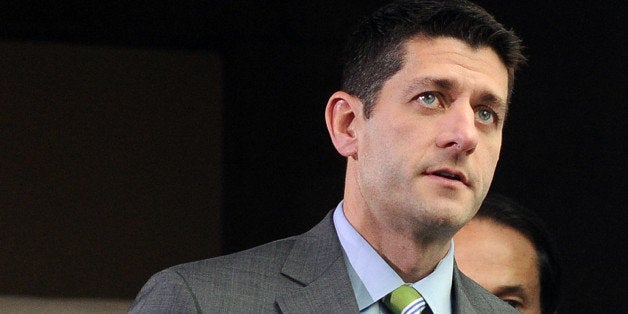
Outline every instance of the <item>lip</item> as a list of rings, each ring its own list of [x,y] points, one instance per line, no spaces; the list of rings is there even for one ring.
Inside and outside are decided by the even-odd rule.
[[[472,187],[467,177],[464,172],[449,168],[434,168],[436,169],[431,169],[425,172],[426,175],[436,177],[453,182],[459,182],[463,184],[468,187]]]

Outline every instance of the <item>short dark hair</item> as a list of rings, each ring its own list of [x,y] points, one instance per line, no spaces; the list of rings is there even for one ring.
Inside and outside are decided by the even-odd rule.
[[[383,83],[402,68],[405,54],[405,42],[420,35],[432,38],[439,37],[452,37],[463,41],[474,48],[488,46],[494,50],[508,69],[508,94],[510,98],[514,82],[514,75],[520,64],[525,62],[520,39],[511,31],[507,30],[482,8],[465,0],[446,1],[424,0],[405,0],[393,2],[381,8],[362,21],[348,39],[344,53],[344,66],[342,82],[342,90],[357,97],[364,103],[364,116],[369,117]]]
[[[477,213],[476,217],[488,219],[502,225],[513,228],[525,236],[534,245],[537,257],[541,292],[541,305],[542,313],[555,313],[558,307],[560,292],[561,269],[557,257],[554,241],[540,217],[527,208],[511,199],[496,193],[489,193]]]

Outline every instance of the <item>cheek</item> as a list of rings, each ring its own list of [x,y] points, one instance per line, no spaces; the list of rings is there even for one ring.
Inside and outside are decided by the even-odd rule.
[[[412,151],[416,151],[417,142],[422,139],[415,134],[411,124],[403,121],[395,121],[391,123],[388,119],[379,120],[373,121],[365,131],[364,146],[363,148],[366,153],[379,156],[388,160],[379,160],[382,162],[395,163],[397,159],[407,158],[408,153]]]
[[[413,162],[417,157],[417,141],[412,134],[409,134],[410,129],[401,123],[397,125],[390,123],[383,127],[378,127],[374,125],[369,129],[362,141],[361,152],[359,156],[362,170],[366,172],[370,180],[377,181],[391,187],[397,185],[400,181],[404,181],[406,177],[411,176],[413,172]]]

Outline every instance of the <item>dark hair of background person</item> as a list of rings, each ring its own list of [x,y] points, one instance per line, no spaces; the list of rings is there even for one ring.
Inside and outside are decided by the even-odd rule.
[[[508,79],[509,99],[514,85],[514,75],[520,64],[527,60],[522,53],[521,40],[511,31],[507,30],[482,8],[468,1],[429,1],[416,0],[412,1],[398,1],[385,6],[368,18],[362,21],[348,39],[344,54],[345,65],[342,78],[342,89],[364,101],[364,116],[369,117],[379,91],[386,80],[401,69],[405,50],[403,46],[407,40],[420,35],[431,37],[445,36],[459,39],[475,48],[487,46],[494,50],[508,69],[509,81]]]
[[[523,234],[527,239],[533,243],[536,253],[540,278],[541,308],[543,313],[555,313],[558,307],[560,294],[560,288],[561,270],[554,241],[541,218],[532,211],[511,199],[496,193],[489,193],[480,208],[476,216],[477,217],[489,219],[495,222],[512,228]]]

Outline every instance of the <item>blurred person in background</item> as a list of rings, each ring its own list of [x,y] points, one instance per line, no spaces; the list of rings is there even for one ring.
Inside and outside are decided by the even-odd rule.
[[[456,262],[461,271],[482,286],[523,313],[541,313],[545,314],[556,313],[558,307],[560,283],[560,270],[552,239],[541,219],[533,212],[509,198],[496,194],[489,194],[486,198],[475,217],[458,231],[454,237]]]

